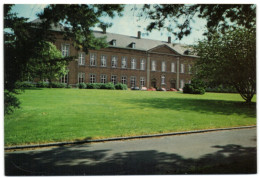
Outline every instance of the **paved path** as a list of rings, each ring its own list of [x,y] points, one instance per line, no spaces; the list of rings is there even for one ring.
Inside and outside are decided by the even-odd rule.
[[[203,133],[184,135],[122,141],[66,146],[32,150],[9,152],[5,152],[5,174],[8,175],[141,175],[187,174],[206,174],[251,173],[256,173],[256,127],[249,129],[244,129]]]

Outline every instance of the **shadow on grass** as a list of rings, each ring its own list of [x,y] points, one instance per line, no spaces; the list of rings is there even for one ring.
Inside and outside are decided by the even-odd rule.
[[[256,103],[247,104],[243,102],[236,101],[214,100],[199,99],[179,98],[151,98],[147,99],[131,99],[125,100],[125,102],[142,107],[161,109],[167,109],[181,111],[185,111],[189,112],[190,111],[202,113],[207,114],[207,113],[212,114],[216,114],[229,115],[236,114],[241,115],[247,117],[256,117]]]
[[[111,150],[90,150],[88,146],[80,145],[70,147],[66,146],[47,150],[29,151],[9,153],[5,153],[5,174],[9,176],[26,175],[110,175],[155,175],[178,174],[252,174],[256,173],[256,147],[245,147],[238,145],[228,144],[230,145],[216,145],[211,147],[219,149],[212,153],[204,155],[197,159],[189,158],[183,158],[186,156],[173,153],[158,152],[157,150],[145,150],[114,153],[110,153]]]

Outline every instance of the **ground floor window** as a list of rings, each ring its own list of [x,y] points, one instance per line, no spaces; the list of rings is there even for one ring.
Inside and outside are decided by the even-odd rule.
[[[118,83],[117,82],[117,76],[116,75],[112,75],[111,78],[111,82],[114,84]]]
[[[90,83],[96,83],[96,75],[94,74],[90,74]]]
[[[85,73],[80,72],[79,74],[78,72],[78,83],[83,83],[85,80]]]
[[[136,77],[135,76],[131,76],[131,87],[135,87],[136,85]]]
[[[121,83],[123,84],[127,84],[127,77],[126,76],[122,76],[121,79]]]
[[[60,78],[60,82],[63,83],[67,84],[68,82],[68,74],[65,75],[64,75]]]
[[[180,80],[180,88],[183,88],[185,84],[184,80]]]
[[[161,84],[165,84],[165,76],[163,74],[161,77]]]
[[[144,87],[145,85],[145,78],[144,77],[140,77],[140,87]]]
[[[105,75],[101,75],[101,81],[100,79],[101,83],[106,83],[107,81],[107,76]]]

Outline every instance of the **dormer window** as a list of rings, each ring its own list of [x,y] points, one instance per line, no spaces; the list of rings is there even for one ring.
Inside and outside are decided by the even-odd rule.
[[[116,46],[116,40],[114,38],[112,41],[112,45],[115,46]]]
[[[131,47],[134,48],[135,48],[136,43],[135,45],[134,41],[132,44],[131,42]]]

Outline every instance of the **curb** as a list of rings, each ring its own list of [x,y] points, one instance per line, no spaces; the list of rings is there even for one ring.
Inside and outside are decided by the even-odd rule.
[[[180,132],[174,132],[161,134],[145,135],[136,136],[124,137],[119,137],[103,139],[89,140],[78,141],[64,142],[58,142],[45,144],[29,145],[13,146],[9,147],[5,147],[4,150],[13,150],[20,149],[37,148],[46,147],[57,146],[61,146],[75,144],[94,143],[100,142],[117,141],[127,140],[134,139],[149,138],[156,137],[169,136],[180,135],[189,134],[200,133],[217,131],[230,130],[239,129],[256,128],[256,125],[252,126],[243,126],[239,127],[223,128],[213,129],[199,130]]]

